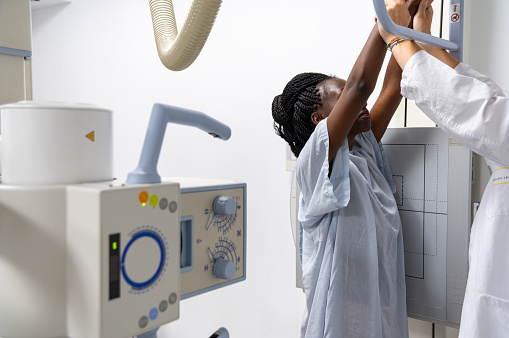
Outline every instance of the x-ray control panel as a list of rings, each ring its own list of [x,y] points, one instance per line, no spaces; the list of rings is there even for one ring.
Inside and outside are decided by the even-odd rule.
[[[246,210],[245,206],[246,196],[246,185],[242,183],[203,182],[177,178],[181,186],[181,231],[182,237],[181,274],[181,299],[185,299],[205,292],[245,280],[246,276]]]
[[[181,300],[244,280],[246,276],[246,183],[224,180],[169,178],[158,184],[127,184],[115,181],[71,185],[23,187],[0,185],[0,231],[9,236],[0,237],[0,255],[9,259],[0,260],[0,269],[4,277],[0,300],[9,307],[0,307],[0,337],[99,337],[118,338],[136,336],[178,319]]]
[[[67,237],[68,319],[69,335],[75,337],[130,337],[158,327],[179,318],[179,301],[212,290],[245,280],[246,262],[246,208],[246,184],[232,181],[179,178],[167,178],[161,184],[136,185],[114,184],[84,184],[67,187]]]
[[[67,267],[68,289],[68,317],[69,336],[78,337],[126,337],[133,336],[177,319],[179,315],[179,298],[180,230],[179,225],[180,191],[177,183],[166,183],[150,185],[116,186],[87,184],[67,187],[67,238],[68,252]]]

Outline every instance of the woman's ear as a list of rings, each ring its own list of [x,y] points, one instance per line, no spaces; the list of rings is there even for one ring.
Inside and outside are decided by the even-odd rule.
[[[316,125],[324,118],[317,112],[315,112],[311,114],[311,121],[312,121],[314,125]]]

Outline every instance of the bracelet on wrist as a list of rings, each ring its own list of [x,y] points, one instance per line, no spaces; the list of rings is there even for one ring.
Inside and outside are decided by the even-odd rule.
[[[386,46],[388,50],[392,52],[392,48],[398,44],[399,43],[404,41],[408,41],[409,39],[401,37],[396,37],[391,40],[390,41]]]

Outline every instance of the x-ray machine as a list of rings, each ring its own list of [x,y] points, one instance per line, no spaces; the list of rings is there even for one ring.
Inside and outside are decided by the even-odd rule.
[[[26,101],[30,77],[25,64],[31,57],[30,0],[0,0],[0,27],[3,33],[0,39],[0,104],[2,148],[2,181],[0,191],[0,337],[154,337],[157,327],[178,319],[180,300],[244,280],[246,276],[246,184],[233,181],[184,178],[161,178],[157,171],[157,164],[167,124],[174,123],[196,127],[216,138],[227,140],[231,132],[229,127],[203,113],[162,104],[154,105],[138,167],[124,181],[113,178],[112,114],[109,110],[85,104]],[[170,0],[149,0],[158,50],[162,62],[170,69],[181,70],[189,66],[199,53],[211,28],[221,1],[212,1],[205,6],[196,0],[192,7],[194,24],[188,25],[180,35],[172,23],[163,21],[173,14]],[[212,337],[229,337],[228,331],[221,327]]]

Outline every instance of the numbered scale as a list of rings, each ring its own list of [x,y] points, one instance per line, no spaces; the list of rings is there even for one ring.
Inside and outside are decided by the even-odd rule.
[[[237,282],[245,280],[246,250],[245,236],[246,224],[246,212],[245,208],[246,192],[246,185],[234,182],[176,179],[181,185],[181,242],[182,246],[181,255],[181,300],[221,287]]]

